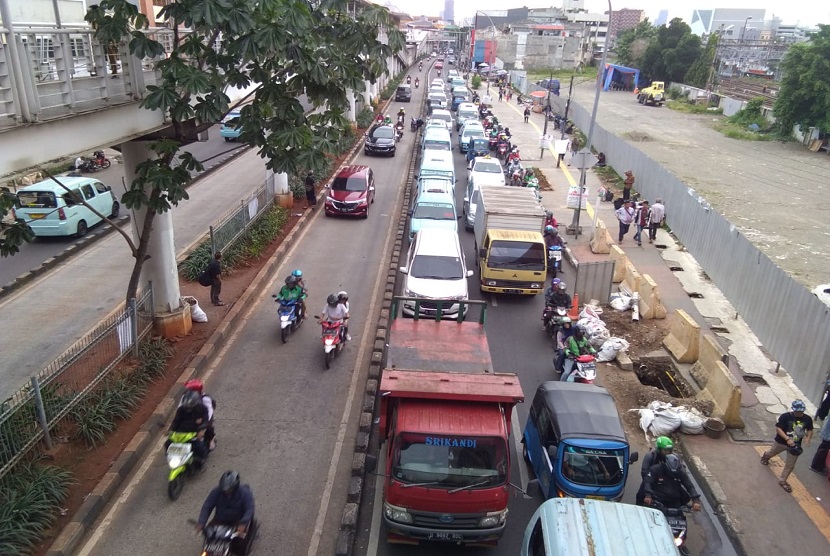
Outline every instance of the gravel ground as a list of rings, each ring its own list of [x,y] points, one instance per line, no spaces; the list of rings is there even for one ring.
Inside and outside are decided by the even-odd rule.
[[[743,141],[728,138],[712,129],[713,121],[719,116],[691,115],[666,108],[644,107],[636,102],[632,94],[620,92],[602,93],[597,120],[599,125],[634,144],[653,159],[659,162],[700,193],[785,271],[811,289],[817,284],[830,283],[830,266],[827,262],[830,249],[830,156],[811,152],[798,143]],[[575,84],[573,100],[590,110],[594,94],[594,83]]]

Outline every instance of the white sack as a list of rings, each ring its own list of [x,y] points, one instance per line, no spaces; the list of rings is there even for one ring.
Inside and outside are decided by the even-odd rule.
[[[680,406],[676,410],[680,417],[681,421],[680,431],[685,434],[691,434],[695,435],[704,433],[704,426],[705,418],[695,407],[689,408],[684,406]]]
[[[201,323],[208,323],[208,318],[206,314],[203,309],[199,305],[198,301],[195,297],[189,296],[182,297],[183,302],[188,303],[191,307],[191,316],[192,322]]]

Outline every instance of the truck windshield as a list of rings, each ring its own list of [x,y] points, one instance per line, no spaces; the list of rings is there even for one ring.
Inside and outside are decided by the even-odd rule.
[[[409,433],[403,433],[396,438],[392,469],[392,474],[397,481],[415,486],[424,483],[449,489],[479,485],[483,488],[503,484],[507,481],[507,465],[505,440],[497,437],[463,437]]]
[[[541,243],[495,240],[492,243],[487,261],[488,266],[495,268],[509,268],[518,267],[524,270],[530,270],[541,271],[545,269],[544,249]]]
[[[604,449],[584,448],[568,445],[564,448],[564,454],[562,462],[562,472],[565,478],[575,483],[591,486],[614,486],[623,482],[623,470],[625,453],[623,449]]]

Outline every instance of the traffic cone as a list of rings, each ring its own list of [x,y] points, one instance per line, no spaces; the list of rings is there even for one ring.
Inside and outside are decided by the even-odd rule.
[[[572,305],[568,315],[574,323],[578,320],[579,314],[579,298],[576,292],[573,297]]]

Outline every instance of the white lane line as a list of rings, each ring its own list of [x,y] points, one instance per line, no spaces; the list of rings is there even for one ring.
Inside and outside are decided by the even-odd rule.
[[[386,452],[381,446],[376,469],[375,484],[375,488],[373,504],[373,512],[371,521],[369,537],[367,549],[367,556],[375,556],[378,550],[381,524],[382,501],[385,478],[385,474]]]
[[[361,369],[364,364],[363,359],[366,346],[372,343],[365,340],[373,337],[371,333],[372,328],[377,327],[377,322],[372,320],[379,300],[382,283],[386,276],[384,270],[388,265],[390,248],[393,242],[393,236],[397,231],[397,226],[389,226],[383,252],[381,256],[376,280],[372,295],[366,323],[363,333],[364,341],[361,345],[352,375],[347,398],[331,462],[318,513],[307,554],[311,556],[316,556],[322,534],[338,467],[348,426]],[[407,172],[403,172],[398,190],[398,196],[393,214],[398,214],[406,181]]]
[[[523,446],[521,442],[522,436],[522,432],[519,423],[519,419],[515,405],[512,410],[511,420],[512,426],[513,439],[516,450],[516,457],[515,459],[516,465],[519,469],[522,490],[527,493],[527,487],[529,480],[526,463],[522,455],[522,451]]]
[[[493,307],[497,307],[498,305],[497,300],[495,295],[491,294],[490,297],[491,302],[490,302]]]

